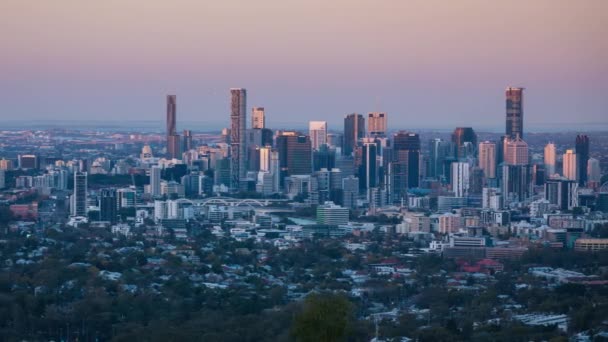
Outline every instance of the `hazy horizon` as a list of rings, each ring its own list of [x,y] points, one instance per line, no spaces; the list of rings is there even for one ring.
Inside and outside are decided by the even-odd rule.
[[[164,120],[166,94],[177,94],[177,124],[188,122],[206,122],[210,125],[229,126],[229,87],[248,88],[248,107],[265,106],[269,126],[276,127],[276,123],[303,125],[310,120],[327,120],[334,130],[346,113],[384,111],[389,114],[389,127],[426,127],[443,126],[504,127],[504,91],[507,86],[525,86],[524,113],[525,128],[577,124],[584,126],[607,122],[608,96],[608,33],[606,1],[526,1],[492,2],[473,0],[458,2],[430,1],[284,1],[228,2],[195,1],[151,2],[141,0],[92,2],[69,1],[35,2],[8,0],[1,2],[0,41],[4,42],[0,61],[0,99],[3,104],[0,121],[21,120]]]

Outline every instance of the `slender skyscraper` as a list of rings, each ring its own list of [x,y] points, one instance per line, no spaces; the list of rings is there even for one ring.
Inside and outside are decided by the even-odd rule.
[[[544,151],[544,159],[545,173],[547,178],[549,178],[555,174],[556,172],[556,149],[555,144],[550,142],[545,146]]]
[[[345,116],[344,123],[344,129],[342,154],[346,156],[350,156],[355,150],[359,139],[363,138],[365,135],[365,121],[362,115],[354,113]]]
[[[253,107],[252,110],[252,119],[251,117],[252,123],[252,129],[261,129],[265,128],[265,114],[264,107]]]
[[[482,169],[486,178],[496,178],[496,144],[490,141],[486,141],[479,143],[479,168]]]
[[[176,135],[176,95],[167,95],[167,99],[166,120],[167,136]]]
[[[72,197],[71,216],[87,216],[87,195],[88,191],[87,178],[87,172],[74,172],[74,191]]]
[[[231,96],[231,178],[231,182],[230,186],[232,191],[239,191],[241,188],[241,183],[246,179],[246,138],[246,89],[240,88],[230,88]]]
[[[309,133],[311,142],[311,146],[313,150],[318,150],[323,145],[327,144],[327,121],[309,121]]]
[[[518,136],[523,139],[523,92],[524,88],[518,88],[510,87],[506,89],[506,134],[509,138],[514,139]]]
[[[150,195],[154,197],[159,196],[161,196],[161,167],[155,165],[150,168],[150,187],[149,192],[150,190]]]
[[[587,181],[588,171],[587,166],[589,158],[589,139],[587,135],[577,135],[576,140],[576,154],[578,174],[578,180],[580,186],[584,186]]]
[[[386,113],[382,112],[369,112],[368,115],[368,134],[372,137],[385,137],[387,130],[387,117]]]
[[[563,176],[570,180],[578,181],[579,177],[579,172],[577,159],[579,158],[573,149],[568,149],[563,156]]]

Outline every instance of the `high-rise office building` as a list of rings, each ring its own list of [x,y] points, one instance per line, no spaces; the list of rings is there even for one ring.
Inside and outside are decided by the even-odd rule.
[[[85,216],[86,218],[87,212],[87,193],[88,195],[87,172],[74,172],[74,189],[71,201],[71,216]]]
[[[186,152],[194,148],[193,147],[192,133],[191,130],[184,130],[183,133],[182,149],[181,150],[182,152]]]
[[[420,156],[421,144],[419,135],[415,133],[402,131],[397,133],[393,137],[393,146],[394,160],[398,163],[402,164],[399,171],[405,172],[407,181],[407,188],[414,188],[419,186],[420,170]]]
[[[166,112],[166,127],[167,131],[166,135],[168,136],[176,134],[176,95],[167,95]]]
[[[345,116],[344,121],[344,128],[342,152],[343,155],[348,156],[352,155],[356,148],[359,140],[365,136],[365,122],[364,117],[360,114],[353,113]]]
[[[378,180],[377,150],[377,145],[373,138],[364,138],[362,149],[362,161],[359,167],[359,172],[360,190],[367,190],[377,186]]]
[[[368,122],[367,120],[368,128],[367,130],[370,137],[385,137],[387,132],[387,114],[383,112],[369,112],[368,115]]]
[[[545,199],[549,201],[549,203],[557,205],[562,210],[571,210],[578,205],[578,194],[577,196],[578,185],[576,181],[566,179],[561,177],[558,178],[547,180],[545,184]]]
[[[506,136],[512,139],[519,137],[523,139],[524,122],[523,121],[523,92],[524,88],[510,87],[506,89]]]
[[[327,144],[327,121],[309,121],[309,134],[311,142],[311,147],[313,150],[317,150],[323,145]]]
[[[251,120],[252,120],[251,128],[254,129],[264,129],[265,127],[265,114],[264,107],[253,107],[252,110],[252,116]]]
[[[313,161],[313,171],[318,171],[324,168],[330,170],[336,166],[336,154],[335,150],[327,145],[323,145],[317,150],[313,151],[312,155]]]
[[[440,139],[434,139],[430,141],[429,151],[430,149],[429,160],[429,164],[427,168],[427,176],[431,178],[435,178],[441,180],[445,180],[446,174],[449,174],[449,172],[445,172],[445,168],[446,160],[451,159],[453,154],[453,146],[451,142]]]
[[[149,176],[150,182],[150,195],[153,197],[161,196],[161,167],[155,165],[150,168],[150,178]]]
[[[489,179],[496,177],[496,144],[493,142],[487,141],[479,143],[478,166],[484,172],[484,176]]]
[[[578,163],[577,161],[578,157],[574,150],[568,149],[564,155],[563,153],[563,176],[570,180],[579,181],[579,174]]]
[[[99,200],[99,220],[109,222],[113,224],[118,221],[118,210],[119,206],[118,201],[116,189],[102,189],[100,193]]]
[[[587,181],[587,176],[588,172],[587,165],[589,158],[589,146],[590,148],[589,137],[586,135],[577,135],[575,143],[577,164],[578,172],[578,177],[579,185],[582,186],[586,185]]]
[[[230,88],[231,96],[231,177],[230,187],[232,191],[239,191],[245,187],[244,183],[246,179],[246,153],[247,149],[246,142],[246,89],[240,88]]]
[[[550,178],[552,176],[556,173],[556,149],[555,144],[550,142],[545,146],[544,151],[544,160],[545,172],[546,178]]]
[[[452,189],[455,197],[464,197],[468,192],[470,179],[469,178],[470,165],[466,162],[453,162],[451,168],[451,180]]]
[[[591,158],[588,161],[587,171],[588,169],[588,175],[587,182],[590,183],[598,184],[601,180],[601,171],[599,159]]]
[[[6,184],[5,183],[5,170],[1,169],[0,170],[0,189],[4,189]]]
[[[532,190],[531,169],[530,165],[526,164],[515,165],[503,164],[502,169],[502,177],[501,190],[505,203],[520,202],[525,200],[530,197]]]
[[[176,95],[167,95],[166,122],[166,127],[167,131],[166,138],[167,146],[166,144],[167,153],[167,157],[172,159],[181,157],[181,141],[180,137],[176,132]]]
[[[504,163],[508,165],[529,165],[528,147],[527,143],[520,138],[516,138],[514,139],[506,139],[504,142]]]
[[[301,135],[296,132],[282,132],[276,139],[276,143],[279,154],[279,159],[281,172],[280,179],[282,185],[285,177],[296,175],[309,175],[312,173],[311,148],[310,138],[305,135]]]
[[[452,135],[452,142],[454,146],[455,152],[454,154],[456,158],[461,159],[475,156],[475,150],[477,147],[477,136],[473,128],[469,127],[457,127],[454,131]]]

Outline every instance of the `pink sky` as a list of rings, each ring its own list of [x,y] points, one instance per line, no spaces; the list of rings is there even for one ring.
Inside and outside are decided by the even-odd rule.
[[[437,119],[449,124],[503,125],[504,89],[508,85],[526,86],[526,121],[533,123],[549,120],[568,122],[577,117],[584,122],[606,121],[608,102],[608,1],[362,1],[328,0],[185,1],[119,0],[103,1],[57,0],[49,1],[3,0],[0,4],[0,76],[1,120],[16,114],[23,118],[123,118],[161,120],[165,92],[178,94],[178,119],[202,121],[228,117],[228,87],[247,87],[249,92],[249,106],[263,105],[277,120],[299,122],[317,119],[339,122],[345,113],[385,110],[394,124],[431,124]]]

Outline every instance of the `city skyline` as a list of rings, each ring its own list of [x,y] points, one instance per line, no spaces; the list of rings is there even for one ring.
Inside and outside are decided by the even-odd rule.
[[[451,126],[462,126],[475,122],[480,126],[500,127],[504,107],[501,92],[507,86],[526,87],[526,128],[549,121],[554,124],[603,122],[607,101],[603,95],[608,89],[608,47],[602,38],[608,34],[601,15],[607,11],[608,4],[601,1],[574,3],[560,1],[513,4],[490,4],[479,1],[467,1],[456,6],[430,2],[391,2],[376,4],[359,1],[344,3],[301,2],[286,7],[269,0],[252,5],[181,3],[177,6],[165,4],[143,5],[139,0],[121,4],[121,14],[116,14],[117,3],[85,5],[64,1],[34,6],[15,1],[7,1],[0,5],[3,13],[10,13],[3,22],[0,37],[5,41],[6,52],[1,58],[0,96],[7,110],[0,120],[30,119],[94,120],[101,117],[110,121],[160,119],[158,96],[170,93],[180,95],[180,117],[183,122],[207,122],[220,126],[214,119],[225,116],[228,105],[223,91],[236,85],[250,89],[250,104],[266,107],[268,120],[288,125],[298,121],[325,120],[334,127],[345,113],[388,112],[393,126],[418,128],[441,122]],[[263,13],[265,20],[256,22],[244,35],[242,46],[227,44],[239,33],[230,16],[245,20]],[[357,19],[383,18],[384,25],[356,25]],[[168,15],[182,19],[178,25],[158,20]],[[242,59],[234,59],[254,47],[257,53]],[[127,18],[136,13],[139,25],[134,27]],[[311,112],[308,106],[292,106],[303,101],[317,109]],[[344,17],[335,17],[334,8],[344,10]],[[314,26],[305,21],[307,14],[314,19]],[[31,27],[46,27],[44,33]]]

